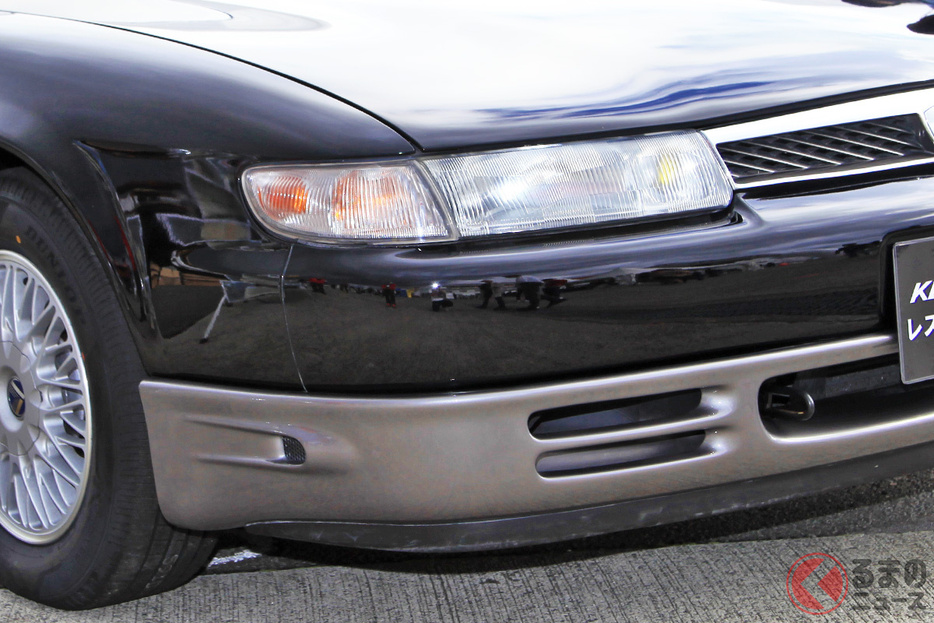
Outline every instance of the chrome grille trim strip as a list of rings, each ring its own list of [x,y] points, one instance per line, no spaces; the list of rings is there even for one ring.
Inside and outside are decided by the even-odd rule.
[[[817,132],[823,128],[854,123],[863,123],[877,119],[915,114],[920,117],[922,126],[930,136],[934,137],[930,120],[925,117],[925,112],[934,107],[934,88],[928,88],[853,101],[741,123],[720,126],[702,131],[710,142],[719,148],[720,144],[737,142],[789,133],[812,133],[823,138],[830,138]],[[811,172],[800,171],[773,173],[766,178],[764,173],[758,180],[750,177],[749,181],[733,180],[734,189],[740,190],[786,183],[826,179],[893,170],[934,163],[934,156],[921,155],[879,164],[849,164],[827,169],[818,169]],[[898,154],[888,149],[849,138],[833,137],[837,140],[865,148]],[[881,129],[896,132],[902,129],[881,123],[876,125]],[[905,140],[884,136],[884,140],[900,144],[906,144]],[[750,163],[733,162],[732,164],[754,169]],[[861,132],[869,137],[875,136],[871,133]],[[731,159],[725,154],[724,163]]]
[[[817,130],[809,130],[805,131],[802,131],[801,134],[808,135],[812,135],[827,139],[833,139],[842,142],[863,147],[872,147],[872,146],[849,139],[820,132]],[[840,153],[844,153],[853,157],[860,158],[867,161],[872,161],[872,158],[856,153],[837,148]],[[818,147],[822,147],[814,142],[813,146]],[[898,152],[889,152],[896,156]],[[884,148],[876,148],[880,150]]]
[[[804,152],[769,144],[759,141],[753,140],[746,141],[746,143],[768,149],[823,162],[835,166],[840,166],[842,162],[828,159]],[[799,168],[804,169],[808,169],[809,167],[795,163],[790,163]],[[768,159],[777,160],[767,156],[757,155],[757,157]],[[793,139],[787,139],[791,142],[797,142]]]
[[[806,174],[795,172],[773,175],[766,181],[750,182],[746,183],[734,181],[734,189],[739,190],[745,190],[787,183],[822,180],[889,171],[930,164],[934,164],[934,157],[929,157],[883,164],[875,166],[859,165],[851,167],[837,167]]]
[[[913,147],[911,144],[897,139],[853,128],[848,131],[858,134],[903,145]],[[866,143],[865,145],[874,149],[877,149],[888,152],[894,155],[899,155],[899,152],[887,149],[883,147]]]
[[[771,174],[776,172],[771,169],[767,169],[757,165],[746,164],[731,160],[721,154],[721,156],[726,164],[729,165],[739,166],[751,169],[762,171],[764,173]]]
[[[755,154],[749,151],[732,148],[733,147],[728,148],[724,147],[723,150],[728,152],[757,158],[760,160],[775,162],[783,165],[797,168],[805,171],[808,167],[787,160],[783,160],[778,158],[765,156],[760,154]],[[741,166],[746,167],[747,163],[737,163]],[[746,145],[754,141],[745,141]],[[772,170],[772,173],[776,172],[778,170]]]

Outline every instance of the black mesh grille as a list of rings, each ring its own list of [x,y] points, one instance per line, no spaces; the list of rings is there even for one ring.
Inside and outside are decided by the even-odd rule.
[[[276,462],[291,465],[300,465],[304,463],[306,459],[306,453],[304,448],[300,441],[290,436],[281,436],[285,457]]]
[[[911,114],[811,129],[719,144],[718,149],[735,181],[744,183],[766,181],[773,178],[816,173],[908,162],[934,156],[934,145],[919,116]]]

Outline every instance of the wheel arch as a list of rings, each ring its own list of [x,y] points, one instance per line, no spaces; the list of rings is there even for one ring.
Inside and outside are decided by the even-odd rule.
[[[39,178],[52,193],[60,200],[86,237],[90,246],[99,260],[123,310],[135,340],[140,339],[139,322],[144,316],[142,310],[145,306],[145,290],[142,286],[145,275],[138,269],[140,263],[129,244],[125,221],[121,217],[119,207],[110,201],[111,209],[102,211],[99,206],[106,205],[106,193],[102,192],[94,199],[99,208],[92,213],[83,203],[81,192],[71,189],[67,180],[56,173],[52,166],[47,165],[5,136],[0,136],[0,170],[23,168]],[[85,160],[88,168],[82,172],[84,177],[92,177],[96,169],[98,187],[108,184],[104,172],[92,163],[89,155],[78,147],[73,145],[75,152],[72,157]],[[124,254],[108,249],[104,240],[121,240]],[[73,174],[78,173],[75,166],[63,166]],[[37,144],[49,144],[35,135]],[[123,267],[129,267],[133,270],[129,274]]]

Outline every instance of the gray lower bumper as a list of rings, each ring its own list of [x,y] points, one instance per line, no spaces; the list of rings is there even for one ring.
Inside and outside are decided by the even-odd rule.
[[[631,500],[604,506],[543,514],[467,522],[422,524],[326,522],[313,521],[293,522],[283,521],[247,525],[249,531],[270,536],[350,547],[415,552],[439,552],[472,551],[531,545],[648,527],[781,502],[794,497],[906,474],[934,467],[934,443],[926,443],[895,451],[794,472],[661,496]]]
[[[145,381],[140,388],[148,425],[160,506],[169,521],[185,528],[211,530],[277,521],[267,531],[352,544],[367,524],[406,526],[486,525],[490,521],[605,507],[632,500],[654,500],[779,475],[806,474],[815,468],[881,454],[934,441],[934,406],[904,401],[886,409],[776,433],[765,426],[759,414],[758,393],[764,380],[778,375],[878,357],[897,352],[893,337],[880,335],[620,376],[511,390],[416,397],[354,398],[243,391],[189,384]],[[685,415],[591,434],[535,438],[528,427],[531,413],[568,406],[685,391],[699,390],[700,403]],[[623,463],[619,468],[542,475],[540,465],[546,457],[587,456],[683,437],[703,439],[692,451],[668,458]],[[619,527],[660,523],[665,517],[652,516],[643,521],[623,521]],[[794,491],[825,489],[834,482],[811,482]],[[758,501],[785,496],[780,486],[771,497],[766,490]],[[587,533],[570,529],[547,540]],[[698,509],[696,514],[729,508],[727,500],[716,508]],[[669,520],[686,518],[674,510]]]

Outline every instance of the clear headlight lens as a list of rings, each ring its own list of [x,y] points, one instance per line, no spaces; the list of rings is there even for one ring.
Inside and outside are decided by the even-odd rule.
[[[460,234],[464,236],[505,233],[595,224],[612,221],[657,216],[728,205],[733,193],[714,150],[703,137],[694,133],[673,133],[644,137],[559,145],[459,156],[425,159],[424,164],[432,174],[452,212]]]
[[[273,229],[293,236],[326,239],[385,241],[427,241],[590,225],[725,207],[732,200],[732,188],[717,154],[704,137],[691,131],[657,135],[438,157],[425,157],[398,162],[347,166],[315,165],[291,167],[259,167],[246,171],[243,181],[247,197],[257,216]]]

